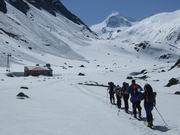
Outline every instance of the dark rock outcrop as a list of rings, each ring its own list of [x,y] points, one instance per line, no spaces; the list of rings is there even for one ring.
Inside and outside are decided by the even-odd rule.
[[[79,73],[78,76],[85,76],[85,74],[83,73]]]
[[[135,76],[142,74],[147,73],[147,71],[148,70],[144,69],[139,72],[134,72],[130,73],[130,75]]]
[[[20,89],[29,89],[29,88],[25,86],[21,86]]]
[[[166,86],[166,87],[170,87],[174,85],[176,85],[180,83],[178,79],[174,78],[171,78]]]
[[[0,27],[0,31],[4,32],[5,34],[12,38],[19,39],[19,36],[13,33],[7,31],[1,28]]]
[[[176,67],[180,67],[180,57],[175,64],[169,69],[169,71]]]
[[[79,83],[77,84],[82,85],[93,86],[104,87],[108,87],[108,85],[101,84],[97,82],[93,81],[87,81],[89,82]]]
[[[171,54],[167,53],[169,54],[164,54],[159,57],[159,59],[170,59],[172,56],[172,54]]]
[[[84,65],[80,65],[80,67],[84,68],[85,66]]]
[[[0,0],[0,11],[4,13],[7,13],[7,9],[6,4],[4,0]]]
[[[132,80],[134,78],[131,76],[127,76],[126,79]]]
[[[30,97],[26,95],[22,92],[18,93],[16,96],[19,98],[24,98],[22,99],[27,98],[28,98]]]
[[[135,45],[134,49],[138,52],[141,50],[145,50],[145,49],[150,47],[151,46],[148,41],[143,41],[145,42],[142,42],[138,44]]]
[[[30,8],[27,3],[22,0],[7,0],[9,3],[19,10],[25,14],[27,14],[27,13]]]
[[[180,95],[180,91],[177,91],[173,94],[177,95]]]

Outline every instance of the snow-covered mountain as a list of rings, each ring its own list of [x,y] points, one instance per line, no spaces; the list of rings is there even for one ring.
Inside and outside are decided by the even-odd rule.
[[[112,39],[117,40],[119,40],[116,42],[126,45],[131,48],[135,50],[140,54],[142,53],[146,55],[149,55],[155,58],[161,59],[165,59],[174,58],[176,59],[180,57],[180,18],[180,10],[177,11],[168,13],[161,13],[147,18],[126,29],[126,30],[120,33],[117,33],[113,35]]]
[[[9,53],[12,55],[12,61],[18,63],[22,63],[22,64],[26,61],[37,63],[43,63],[47,62],[42,56],[47,55],[45,54],[56,56],[72,59],[81,60],[86,60],[75,51],[78,46],[85,46],[89,45],[84,41],[88,41],[92,38],[95,38],[96,36],[79,18],[68,11],[60,1],[48,0],[47,1],[41,0],[6,0],[8,1],[1,0],[0,17],[0,58],[0,65],[2,66],[6,64],[6,58]]]
[[[98,24],[91,26],[91,29],[95,32],[101,37],[107,39],[107,38],[111,38],[112,37],[114,33],[121,33],[119,32],[123,31],[129,27],[131,27],[135,22],[135,20],[131,18],[125,17],[118,12],[115,12],[113,13],[107,17],[104,21]]]
[[[135,25],[129,28],[125,31],[121,33],[119,33],[119,37],[122,38],[122,35],[124,38],[128,36],[131,40],[135,39],[139,41],[147,40],[155,42],[166,42],[174,44],[178,44],[178,43],[180,40],[180,23],[179,25],[180,17],[180,10],[177,11],[168,13],[161,13],[147,18],[139,22]]]

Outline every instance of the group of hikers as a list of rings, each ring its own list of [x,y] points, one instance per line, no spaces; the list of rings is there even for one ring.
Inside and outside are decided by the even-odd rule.
[[[134,118],[142,119],[141,114],[142,107],[141,106],[141,101],[144,100],[144,107],[146,114],[147,126],[149,127],[153,127],[153,118],[152,111],[153,109],[156,104],[155,98],[156,96],[156,92],[153,92],[153,89],[150,84],[145,84],[143,89],[139,84],[137,84],[135,80],[132,80],[132,81],[131,85],[125,82],[124,81],[121,88],[118,84],[117,87],[113,82],[109,82],[108,85],[108,90],[111,104],[117,105],[118,108],[121,109],[122,105],[121,99],[123,98],[124,102],[124,108],[126,113],[129,113],[129,103],[128,101],[130,97],[130,101],[132,104],[132,106]],[[115,98],[116,99],[116,103],[115,100]],[[138,117],[137,116],[138,113]],[[116,95],[116,98],[115,97]],[[138,112],[137,111],[138,109]]]

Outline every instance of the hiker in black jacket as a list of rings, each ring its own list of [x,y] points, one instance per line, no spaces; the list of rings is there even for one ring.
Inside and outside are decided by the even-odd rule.
[[[145,83],[143,96],[144,100],[144,106],[146,113],[146,118],[148,123],[148,127],[152,127],[153,125],[153,118],[152,111],[156,103],[155,99],[156,93],[152,91],[154,90],[152,89],[151,85],[147,84],[146,85]]]
[[[129,100],[129,94],[128,87],[129,89],[129,84],[125,82],[123,82],[122,90],[123,100],[124,100],[125,112],[128,113],[129,107],[128,98]]]
[[[111,104],[115,104],[115,96],[114,98],[115,91],[114,90],[115,86],[113,82],[109,82],[108,85],[108,89],[107,90],[109,91],[110,101]]]

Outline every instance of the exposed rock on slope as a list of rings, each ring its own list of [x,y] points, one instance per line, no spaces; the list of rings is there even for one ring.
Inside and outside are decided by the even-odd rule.
[[[0,0],[0,11],[4,13],[8,12],[7,11],[6,4],[4,0]]]

